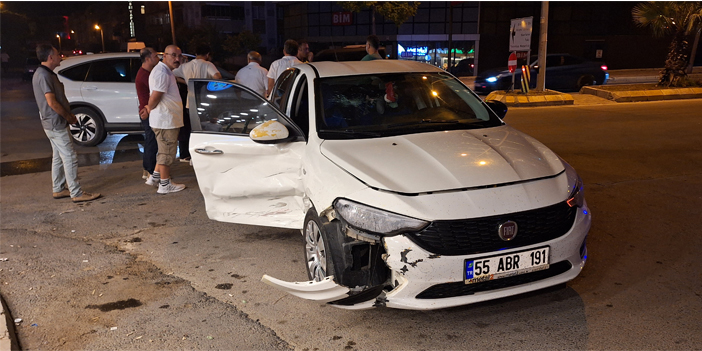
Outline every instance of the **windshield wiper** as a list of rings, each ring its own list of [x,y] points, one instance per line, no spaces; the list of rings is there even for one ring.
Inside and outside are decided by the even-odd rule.
[[[382,136],[382,134],[376,132],[362,131],[357,131],[348,129],[344,130],[328,130],[324,129],[326,130],[319,130],[320,133],[333,133],[337,134],[356,135],[372,136],[377,137]]]
[[[420,120],[422,121],[417,121],[407,122],[392,124],[388,125],[388,127],[394,127],[410,125],[421,124],[437,123],[440,124],[456,124],[461,122],[458,120],[440,120],[424,119]]]

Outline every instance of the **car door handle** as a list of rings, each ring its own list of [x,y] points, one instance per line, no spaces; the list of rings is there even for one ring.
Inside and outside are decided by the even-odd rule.
[[[98,89],[97,86],[84,86],[83,89],[86,90],[96,90]]]
[[[223,151],[221,150],[216,149],[212,150],[208,150],[203,148],[197,148],[194,150],[196,153],[203,154],[214,154],[216,155],[223,154]]]

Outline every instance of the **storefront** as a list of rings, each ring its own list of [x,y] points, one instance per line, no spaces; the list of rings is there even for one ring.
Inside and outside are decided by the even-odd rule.
[[[401,60],[409,60],[427,63],[447,70],[458,76],[467,76],[474,75],[475,70],[477,53],[479,40],[479,35],[453,35],[454,39],[451,43],[450,55],[449,51],[448,35],[415,35],[409,36],[397,35],[397,58]]]

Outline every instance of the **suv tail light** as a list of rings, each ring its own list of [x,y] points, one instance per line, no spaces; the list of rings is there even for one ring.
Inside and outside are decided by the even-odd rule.
[[[604,71],[607,71],[608,69],[609,68],[605,65],[601,65],[601,69]]]

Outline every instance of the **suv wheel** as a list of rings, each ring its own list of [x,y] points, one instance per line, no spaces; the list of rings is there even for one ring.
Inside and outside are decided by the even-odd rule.
[[[70,131],[75,143],[84,146],[95,146],[101,143],[106,137],[107,133],[104,126],[104,123],[98,113],[91,108],[83,107],[73,108],[72,113],[77,117],[78,123],[70,125]]]

